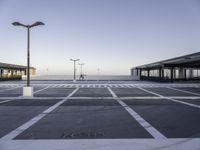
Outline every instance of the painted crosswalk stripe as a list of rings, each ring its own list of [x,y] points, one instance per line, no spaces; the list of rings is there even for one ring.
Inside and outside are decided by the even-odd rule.
[[[125,108],[128,113],[143,127],[144,127],[144,129],[148,132],[156,139],[168,139],[165,136],[156,129],[150,124],[145,120],[136,112],[125,103],[122,100],[118,99],[117,95],[113,92],[115,91],[112,91],[112,89],[108,87],[107,89],[108,89],[111,94],[118,102],[123,108]]]

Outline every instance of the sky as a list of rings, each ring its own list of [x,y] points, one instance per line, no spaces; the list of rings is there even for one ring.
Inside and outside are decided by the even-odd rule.
[[[37,21],[45,22],[45,26],[38,26],[31,29],[31,43],[30,47],[31,55],[31,65],[37,69],[37,75],[69,75],[73,74],[73,63],[69,59],[80,59],[80,63],[84,63],[83,70],[83,74],[92,75],[98,74],[98,70],[100,75],[129,75],[131,67],[192,53],[200,52],[200,0],[0,0],[0,51],[1,53],[0,62],[24,65],[26,65],[27,49],[27,33],[25,28],[13,26],[12,22],[18,21],[24,24],[31,24]],[[80,73],[80,66],[77,65],[77,72]]]

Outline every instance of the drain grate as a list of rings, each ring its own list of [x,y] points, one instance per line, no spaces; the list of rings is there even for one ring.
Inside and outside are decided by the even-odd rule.
[[[80,132],[76,133],[63,133],[61,137],[63,138],[67,138],[65,139],[70,138],[99,138],[104,136],[104,134],[99,132],[88,132],[90,133],[83,132]]]

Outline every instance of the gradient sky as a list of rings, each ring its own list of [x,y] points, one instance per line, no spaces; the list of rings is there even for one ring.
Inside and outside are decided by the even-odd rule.
[[[200,0],[0,0],[0,49],[1,53],[0,62],[19,64],[26,65],[26,30],[21,27],[11,26],[11,22],[18,21],[25,24],[31,24],[36,21],[42,21],[47,25],[35,27],[31,31],[31,65],[36,67],[39,75],[46,75],[48,67],[48,74],[73,74],[73,66],[69,59],[72,58],[81,58],[81,63],[85,63],[84,69],[84,73],[88,75],[97,74],[97,69],[100,68],[100,74],[113,75],[113,74],[122,75],[130,74],[131,67],[169,58],[183,55],[200,51]]]

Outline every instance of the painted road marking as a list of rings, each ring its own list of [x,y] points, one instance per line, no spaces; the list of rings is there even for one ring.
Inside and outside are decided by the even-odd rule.
[[[38,115],[27,122],[16,129],[12,131],[6,135],[1,138],[1,140],[11,140],[13,139],[27,129],[44,117],[55,109],[69,99],[78,89],[77,87],[76,89],[75,89],[66,97],[62,100],[50,107]]]
[[[6,103],[7,102],[12,101],[17,99],[26,98],[26,99],[30,97],[19,96],[17,97],[3,98],[8,100],[1,101],[0,104]],[[48,86],[44,88],[36,91],[32,93],[34,93],[34,94],[43,90],[47,89],[49,86]],[[31,98],[33,98],[32,96]],[[2,97],[1,96],[1,98],[2,98]]]
[[[194,95],[199,96],[200,96],[200,94],[188,91],[180,89],[177,89],[172,87],[168,87],[166,88],[178,91],[185,93]]]
[[[44,90],[48,89],[50,87],[48,86],[46,87],[41,89],[34,92],[33,93],[35,94]]]
[[[152,92],[148,90],[144,89],[141,87],[136,87],[139,89],[143,91],[157,96],[163,98],[161,97],[165,97],[161,95],[154,92]]]
[[[141,150],[193,150],[199,150],[200,144],[200,138],[192,138],[194,139],[188,138],[171,138],[166,140],[150,139],[81,139],[69,140],[71,139],[65,140],[20,140],[4,141],[0,141],[1,146],[2,144],[1,150],[12,150],[16,149],[21,150],[46,150],[44,149],[53,150],[67,150],[65,149],[74,150],[126,150],[134,150],[132,149]]]
[[[134,99],[166,99],[166,97],[159,97],[157,96],[153,97],[149,96],[151,97],[147,96],[145,97],[141,96],[143,97],[119,97],[117,98],[121,100]],[[88,99],[86,98],[91,99],[115,99],[114,97],[73,97],[73,99]],[[184,99],[199,100],[200,102],[200,97],[187,97],[175,96],[171,96],[167,98],[178,99]],[[22,99],[27,99],[27,97],[19,96],[21,97],[0,97],[0,100],[5,100],[5,99],[9,100]],[[39,97],[38,96],[36,97],[31,97],[31,99],[55,99],[55,98],[55,97]],[[62,99],[66,97],[57,97],[56,98],[59,98],[57,99]]]
[[[148,90],[146,89],[144,89],[140,87],[137,88],[140,89],[149,93],[159,96],[161,98],[162,98],[172,101],[183,104],[197,108],[200,108],[200,106],[198,105],[193,104],[186,102],[185,102],[178,100],[168,97],[166,97],[162,95],[156,93]]]
[[[16,87],[11,88],[7,89],[4,89],[0,90],[0,92],[2,92],[12,90],[19,88],[23,87],[22,86],[18,86]]]
[[[168,139],[165,136],[156,129],[150,124],[145,120],[137,113],[125,103],[119,99],[118,98],[117,96],[112,89],[108,87],[107,89],[108,89],[113,97],[116,98],[116,99],[121,106],[125,108],[130,115],[143,127],[144,127],[146,131],[150,133],[155,139]]]
[[[162,87],[194,87],[199,88],[200,86],[200,84],[169,84],[171,83],[165,84],[151,84],[143,83],[137,84],[139,83],[134,83],[130,84],[132,83],[127,84],[126,82],[118,83],[116,84],[112,83],[108,84],[110,83],[104,84],[106,83],[101,84],[97,83],[92,84],[88,82],[84,82],[84,84],[80,83],[81,84],[74,84],[70,83],[60,84],[31,84],[35,86],[37,85],[38,86],[45,86],[49,85],[51,87],[56,88],[75,87],[91,87],[98,86],[100,88],[107,87],[111,87],[126,88],[137,87],[135,86],[140,87],[144,87],[142,88],[149,87],[149,88],[153,87],[157,88]],[[12,87],[21,86],[25,84],[0,84],[0,87]]]

